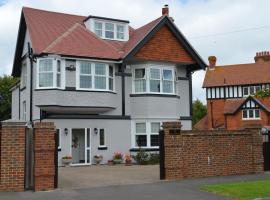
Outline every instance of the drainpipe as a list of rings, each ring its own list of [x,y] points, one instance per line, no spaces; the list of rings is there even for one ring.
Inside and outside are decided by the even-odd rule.
[[[34,60],[33,51],[31,47],[30,48],[30,44],[28,41],[28,57],[30,61],[30,120],[29,120],[31,124],[32,127],[32,118],[33,110],[32,112],[33,108],[31,107],[33,107],[32,102],[33,94],[33,90],[32,92],[33,88],[33,64]]]
[[[213,103],[214,102],[210,101],[211,115],[211,123],[212,129],[214,129],[214,125],[213,112]]]
[[[125,77],[124,73],[126,65],[127,64],[123,61],[122,65],[121,63],[121,69],[120,67],[121,73],[121,78],[122,92],[121,90],[122,94],[122,116],[125,116]]]

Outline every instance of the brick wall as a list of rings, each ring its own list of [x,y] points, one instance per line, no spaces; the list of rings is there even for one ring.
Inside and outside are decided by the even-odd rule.
[[[263,171],[262,137],[258,130],[240,131],[180,131],[180,122],[168,122],[163,124],[164,132],[164,151],[165,157],[164,157],[165,179],[171,180],[199,177],[217,176],[234,175],[254,173],[258,173]]]
[[[164,26],[143,46],[135,56],[137,58],[147,60],[161,61],[165,61],[188,63],[195,63],[195,62],[179,42],[177,39],[169,29],[167,26]]]
[[[54,183],[56,174],[55,173],[55,168],[57,167],[55,164],[55,127],[53,123],[47,122],[44,122],[40,123],[35,123],[34,127],[35,131],[34,138],[34,154],[35,159],[34,178],[35,180],[34,185],[35,191],[51,190],[54,189]]]
[[[2,122],[2,131],[0,127],[0,152],[1,150],[0,163],[1,167],[0,174],[0,191],[24,191],[25,157],[25,122]]]

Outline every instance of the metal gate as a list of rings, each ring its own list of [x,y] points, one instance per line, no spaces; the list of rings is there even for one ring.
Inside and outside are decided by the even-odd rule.
[[[34,129],[32,128],[26,128],[25,137],[25,189],[28,190],[33,190],[34,188]]]
[[[266,137],[268,138],[264,138],[263,149],[264,165],[264,171],[269,171],[270,169],[270,146],[269,135],[266,135],[262,137]]]

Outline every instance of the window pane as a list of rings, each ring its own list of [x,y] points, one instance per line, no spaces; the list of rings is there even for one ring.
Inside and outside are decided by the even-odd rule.
[[[57,87],[61,87],[61,74],[57,73]]]
[[[100,144],[98,145],[103,146],[105,145],[105,136],[104,129],[100,129]]]
[[[105,30],[108,31],[114,31],[114,24],[110,23],[105,23]]]
[[[142,92],[146,92],[146,80],[135,80],[135,92],[137,93]]]
[[[172,70],[165,70],[167,69],[163,70],[163,78],[166,80],[173,80],[173,77]]]
[[[260,91],[261,90],[261,86],[256,86],[255,90],[256,88],[256,92]]]
[[[256,118],[260,118],[260,113],[259,109],[256,109],[255,112],[255,116]]]
[[[150,80],[150,92],[160,92],[160,80]]]
[[[39,72],[49,72],[53,70],[53,64],[52,59],[48,59],[44,60],[40,60],[39,67]]]
[[[245,87],[243,89],[243,95],[247,96],[248,95],[249,95],[248,89],[249,88]]]
[[[160,70],[158,69],[150,69],[150,78],[153,79],[160,79]]]
[[[112,77],[113,77],[113,67],[111,66],[109,66],[109,76]]]
[[[146,147],[147,145],[147,136],[145,135],[136,135],[136,146],[139,147]]]
[[[91,74],[91,63],[89,62],[81,62],[80,65],[80,73],[83,74]]]
[[[158,122],[152,122],[151,125],[151,133],[159,133],[160,125],[160,123]]]
[[[95,65],[95,74],[100,75],[106,75],[106,65],[105,64],[97,63]]]
[[[117,25],[117,32],[124,32],[124,26],[122,25]]]
[[[173,82],[172,81],[168,81],[164,80],[163,83],[163,92],[166,93],[173,93]]]
[[[80,88],[92,88],[92,77],[90,76],[85,76],[81,75],[80,78]]]
[[[95,76],[95,88],[98,89],[106,89],[106,77],[101,77]]]
[[[151,146],[159,146],[159,135],[152,135],[150,136],[151,140],[150,143],[151,141]]]
[[[124,39],[124,33],[117,32],[117,39]]]
[[[136,133],[146,133],[146,123],[136,123]]]
[[[255,92],[255,89],[252,85],[250,88],[250,93],[252,96]]]
[[[52,87],[53,85],[53,75],[52,71],[51,73],[43,73],[45,72],[39,74],[39,87]]]
[[[145,76],[145,69],[135,69],[135,76],[136,80],[138,78],[144,78]]]
[[[113,90],[113,79],[111,78],[109,78],[109,90]]]
[[[249,118],[254,118],[254,112],[253,111],[255,110],[249,110]]]
[[[248,117],[247,114],[247,110],[243,110],[243,118],[247,118]]]
[[[100,22],[95,22],[95,29],[102,29],[102,23]]]

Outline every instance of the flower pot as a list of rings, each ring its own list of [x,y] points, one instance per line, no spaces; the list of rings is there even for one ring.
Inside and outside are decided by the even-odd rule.
[[[108,160],[108,165],[113,165],[113,163],[114,165],[113,160]]]
[[[122,159],[114,159],[113,162],[115,164],[121,164],[122,163]]]
[[[103,157],[94,157],[94,160],[97,165],[99,165],[103,159]]]
[[[69,166],[71,164],[72,160],[73,159],[63,159],[62,157],[62,162],[65,166]]]

